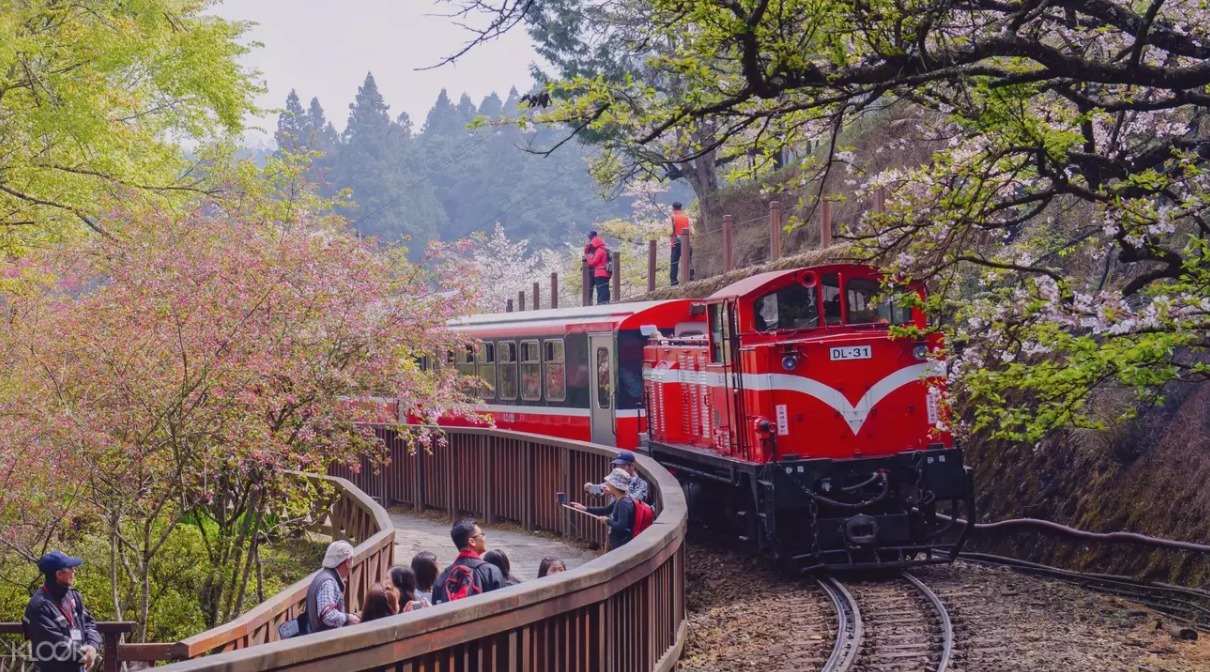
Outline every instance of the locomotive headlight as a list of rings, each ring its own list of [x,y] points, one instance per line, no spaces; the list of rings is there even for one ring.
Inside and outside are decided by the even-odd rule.
[[[926,361],[928,354],[928,346],[923,344],[919,344],[914,347],[913,352],[914,357],[919,361]]]
[[[799,363],[799,357],[797,353],[791,353],[784,356],[782,360],[782,366],[785,371],[792,371],[796,369]]]

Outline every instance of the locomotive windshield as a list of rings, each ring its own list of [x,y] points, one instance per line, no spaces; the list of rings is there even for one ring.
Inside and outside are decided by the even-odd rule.
[[[870,323],[891,324],[908,324],[912,318],[912,312],[910,307],[897,304],[892,298],[885,293],[877,280],[865,278],[856,278],[846,281],[846,301],[848,313],[847,322],[851,324],[866,324]]]
[[[755,329],[760,332],[795,329],[814,328],[819,326],[819,312],[815,289],[797,284],[779,289],[757,298],[754,304],[755,310]]]
[[[912,321],[912,308],[896,302],[886,292],[877,279],[858,277],[844,280],[842,292],[842,278],[837,274],[826,274],[821,277],[818,289],[799,284],[791,285],[760,296],[753,302],[755,330],[761,332],[814,328],[821,325],[821,313],[823,322],[830,325],[849,324],[906,324]]]

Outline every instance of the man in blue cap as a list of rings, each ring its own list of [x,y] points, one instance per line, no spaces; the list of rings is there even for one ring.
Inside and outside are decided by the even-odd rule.
[[[621,450],[611,464],[626,471],[630,477],[627,493],[631,498],[637,501],[646,501],[648,490],[648,483],[637,473],[635,453],[627,450]],[[584,483],[584,490],[590,494],[600,495],[608,491],[605,483]]]
[[[80,672],[91,666],[96,659],[102,640],[93,618],[85,608],[80,593],[72,587],[75,582],[75,568],[83,563],[83,559],[68,556],[60,551],[54,551],[43,556],[37,564],[44,577],[44,583],[31,597],[22,622],[26,638],[31,641],[31,650],[36,669],[42,672]]]

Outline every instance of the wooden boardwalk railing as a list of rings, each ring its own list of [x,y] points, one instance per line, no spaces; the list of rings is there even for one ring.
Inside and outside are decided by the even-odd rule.
[[[322,495],[324,489],[330,490],[325,503],[319,506],[312,530],[356,544],[346,592],[352,609],[359,609],[361,597],[370,586],[385,579],[394,559],[395,534],[393,526],[385,509],[346,479],[297,473],[299,479],[304,479]],[[313,576],[309,575],[232,621],[175,643],[159,644],[121,644],[118,656],[124,661],[156,661],[192,659],[206,654],[245,649],[252,646],[278,640],[277,627],[296,616],[304,609],[306,593]]]
[[[276,670],[404,670],[661,672],[673,669],[685,639],[683,543],[688,510],[677,480],[651,460],[640,455],[639,468],[649,482],[657,516],[653,526],[626,545],[573,570],[465,600],[341,629],[173,664],[161,669],[167,672],[202,670],[245,672]],[[392,459],[380,472],[338,470],[338,474],[385,503],[440,510],[453,516],[473,515],[489,526],[502,520],[588,542],[603,543],[603,528],[586,519],[571,521],[555,500],[557,490],[575,494],[585,482],[599,480],[609,469],[614,450],[590,444],[497,430],[449,429],[447,446],[413,452],[384,429]]]
[[[307,588],[311,580],[309,575],[233,621],[177,642],[167,643],[123,643],[123,636],[133,630],[134,623],[103,622],[98,625],[105,641],[101,652],[103,672],[120,672],[125,663],[182,660],[219,652],[237,650],[277,640],[277,626],[298,615],[303,608]],[[301,484],[310,484],[323,501],[315,501],[312,529],[356,544],[349,582],[349,598],[356,609],[368,587],[385,579],[394,558],[394,529],[384,508],[345,479],[297,473]],[[19,623],[0,623],[0,634],[20,635],[22,631]],[[7,670],[4,660],[0,658],[0,670]],[[25,669],[17,666],[10,669],[19,670]]]

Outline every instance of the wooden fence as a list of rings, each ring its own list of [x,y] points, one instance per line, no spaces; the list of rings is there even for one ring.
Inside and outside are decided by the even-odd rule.
[[[573,570],[462,601],[391,617],[365,624],[178,663],[163,668],[165,672],[203,670],[242,672],[277,670],[379,670],[544,671],[661,672],[672,669],[680,655],[686,632],[684,605],[684,539],[687,507],[676,479],[651,460],[640,455],[639,468],[649,483],[657,517],[652,527],[626,545]],[[614,450],[590,444],[498,430],[468,428],[447,430],[447,445],[413,451],[385,429],[391,460],[382,470],[336,471],[383,503],[442,511],[451,517],[473,515],[486,526],[506,522],[590,543],[603,543],[605,527],[579,515],[574,519],[556,503],[555,492],[578,493],[585,482],[598,481],[609,469]]]
[[[694,238],[700,238],[704,235],[719,235],[720,258],[713,272],[703,273],[698,268],[695,279],[728,272],[746,264],[735,259],[735,243],[736,224],[732,215],[723,215],[720,227],[681,235],[681,249],[686,251],[681,255],[678,274],[681,282],[689,282]],[[511,298],[506,301],[506,312],[533,310],[545,308],[558,308],[560,304],[558,273],[550,273],[548,301],[542,302],[541,282],[533,281],[531,295],[524,289],[518,291],[516,302]],[[786,230],[781,203],[773,200],[768,205],[768,212],[756,218],[747,220],[740,225],[746,225],[762,221],[767,222],[768,254],[764,261],[777,262],[784,254],[783,238]],[[818,203],[819,248],[831,247],[837,225],[833,218],[833,201],[826,198]],[[659,241],[650,240],[647,249],[646,292],[652,292],[661,284],[657,274],[657,256],[666,246],[659,245]],[[619,251],[611,253],[614,271],[611,283],[611,303],[623,302],[621,279],[623,263],[639,263],[639,260],[624,259]],[[587,306],[593,303],[591,273],[587,264],[582,264],[580,305]],[[879,212],[885,211],[886,191],[882,186],[874,192],[872,208]]]
[[[194,636],[172,643],[125,643],[122,638],[133,630],[134,622],[101,622],[98,627],[103,637],[102,668],[105,672],[119,672],[129,663],[148,663],[195,658],[206,654],[237,650],[277,640],[277,626],[299,614],[304,607],[306,592],[313,575],[299,581],[232,621]],[[349,597],[355,608],[368,587],[383,580],[393,562],[395,532],[385,509],[345,479],[297,473],[300,486],[308,486],[316,496],[310,529],[356,544],[349,582]],[[0,623],[0,634],[21,634],[20,623]],[[11,666],[7,669],[24,670],[19,666]]]

